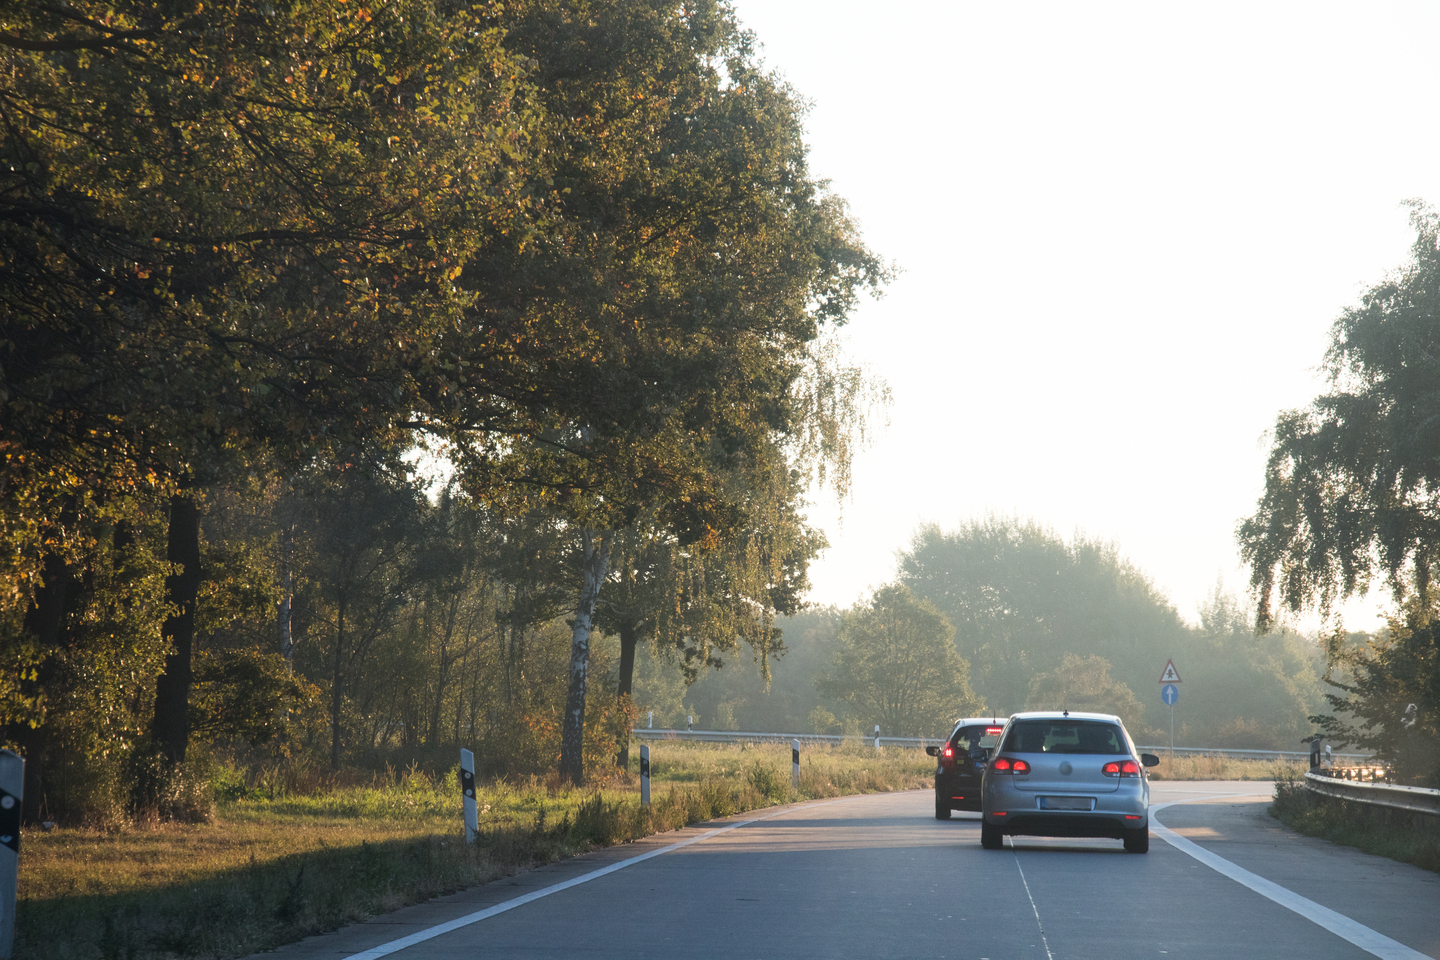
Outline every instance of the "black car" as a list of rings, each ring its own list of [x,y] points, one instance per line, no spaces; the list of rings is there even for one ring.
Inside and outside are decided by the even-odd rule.
[[[1006,718],[965,718],[958,721],[944,745],[927,747],[926,752],[938,760],[935,776],[935,815],[937,819],[949,819],[953,810],[980,811],[982,774],[992,749],[997,745],[1006,722]]]

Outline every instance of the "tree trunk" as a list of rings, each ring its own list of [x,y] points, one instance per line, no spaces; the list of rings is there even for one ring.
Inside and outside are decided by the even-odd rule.
[[[583,785],[583,731],[589,660],[589,645],[595,607],[607,570],[611,541],[609,535],[602,535],[597,545],[593,532],[587,529],[584,533],[584,557],[582,585],[574,619],[567,697],[563,721],[559,773],[562,780],[568,780],[577,786]]]
[[[285,661],[288,670],[293,674],[293,662],[294,646],[292,605],[294,588],[292,563],[294,530],[293,526],[285,531],[282,541],[282,568],[280,588],[281,594],[277,618],[280,651]]]
[[[52,652],[65,646],[68,631],[66,621],[75,589],[79,584],[72,569],[58,556],[50,555],[45,558],[41,584],[24,619],[24,629],[38,640],[42,654],[33,677],[21,680],[18,686],[21,695],[29,697],[43,694],[54,678],[56,666]],[[41,723],[36,727],[24,722],[11,725],[6,734],[25,760],[25,765],[21,814],[23,823],[32,824],[40,822],[46,814],[44,772],[47,760],[46,731],[42,713]]]
[[[343,703],[344,669],[344,659],[343,655],[346,606],[342,599],[337,607],[336,635],[332,674],[331,721],[332,730],[331,761],[332,770],[339,770],[341,738],[341,722]]]
[[[626,618],[619,624],[620,656],[618,671],[617,699],[632,695],[633,675],[636,649],[639,637],[639,623]],[[622,741],[617,756],[617,766],[623,770],[628,767],[629,749],[629,738],[628,733]]]
[[[166,558],[181,569],[166,578],[167,600],[175,610],[163,624],[162,635],[169,647],[163,670],[157,682],[152,739],[171,764],[184,762],[190,730],[188,708],[192,678],[191,667],[195,622],[195,609],[201,577],[199,542],[199,517],[198,506],[192,496],[182,492],[172,497]]]

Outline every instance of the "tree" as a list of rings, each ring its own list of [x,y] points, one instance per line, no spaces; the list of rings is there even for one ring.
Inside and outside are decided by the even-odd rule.
[[[1068,653],[1100,656],[1117,666],[1120,681],[1133,688],[1150,689],[1166,658],[1188,643],[1188,632],[1179,615],[1148,578],[1110,544],[1077,536],[1068,542],[1033,521],[988,517],[946,532],[935,524],[922,525],[899,560],[899,579],[937,607],[955,624],[958,650],[972,665],[974,686],[995,709],[1013,710],[1027,699],[1031,677],[1054,669]]]
[[[403,469],[392,463],[361,463],[318,478],[312,491],[318,500],[313,552],[314,571],[307,577],[318,602],[313,612],[314,654],[321,656],[328,682],[331,766],[338,769],[347,734],[347,708],[363,665],[381,639],[396,625],[419,583],[417,556],[424,538],[422,497]]]
[[[1277,419],[1263,491],[1254,514],[1240,525],[1238,537],[1257,600],[1257,629],[1266,630],[1275,625],[1277,607],[1294,612],[1313,607],[1328,616],[1337,600],[1366,592],[1379,576],[1384,578],[1402,612],[1393,617],[1388,638],[1356,651],[1333,639],[1327,645],[1331,681],[1344,692],[1330,695],[1331,704],[1360,718],[1358,726],[1331,715],[1316,717],[1326,728],[1349,739],[1395,753],[1401,736],[1401,712],[1412,702],[1431,717],[1402,736],[1426,740],[1432,753],[1437,742],[1433,720],[1437,706],[1430,681],[1437,656],[1435,572],[1440,561],[1440,298],[1440,214],[1412,202],[1411,222],[1417,234],[1407,265],[1370,289],[1334,323],[1324,362],[1330,389],[1304,409],[1284,412]],[[1333,674],[1353,669],[1354,681],[1340,683]],[[1396,698],[1401,687],[1415,697],[1400,704]]]
[[[1051,671],[1037,674],[1031,679],[1025,710],[1056,710],[1063,709],[1114,714],[1119,716],[1133,736],[1142,734],[1140,724],[1144,709],[1131,688],[1110,676],[1111,664],[1102,657],[1091,655],[1083,657],[1067,653],[1058,667]]]
[[[1333,326],[1324,365],[1332,389],[1303,409],[1282,413],[1277,420],[1262,493],[1255,514],[1241,523],[1239,540],[1258,600],[1258,627],[1266,630],[1274,623],[1276,605],[1297,612],[1312,605],[1327,614],[1336,600],[1366,591],[1376,574],[1384,574],[1398,602],[1411,589],[1423,595],[1440,560],[1440,389],[1440,214],[1415,204],[1410,219],[1416,231],[1410,262],[1392,277],[1365,292],[1358,307],[1346,309]]]
[[[1323,652],[1314,639],[1290,629],[1278,629],[1258,635],[1246,604],[1217,585],[1199,609],[1200,623],[1185,646],[1180,664],[1185,682],[1182,699],[1173,709],[1178,728],[1188,744],[1261,749],[1289,749],[1314,730],[1310,718],[1323,706]],[[1140,690],[1154,690],[1153,684]]]
[[[1353,744],[1395,764],[1397,777],[1403,782],[1434,787],[1440,786],[1440,639],[1440,621],[1421,599],[1408,601],[1402,615],[1389,618],[1388,629],[1382,636],[1352,643],[1341,627],[1327,639],[1326,651],[1329,665],[1325,680],[1338,692],[1325,695],[1334,713],[1312,717],[1337,744]]]
[[[434,362],[427,333],[450,316],[457,295],[451,275],[464,252],[509,229],[530,194],[510,183],[522,146],[519,66],[498,45],[496,26],[480,10],[409,0],[361,6],[328,0],[290,0],[256,14],[251,3],[127,3],[27,4],[6,8],[0,42],[5,81],[0,86],[0,243],[8,262],[0,282],[5,457],[0,458],[7,584],[17,584],[16,603],[32,594],[44,552],[85,545],[49,505],[147,490],[161,497],[182,478],[211,483],[218,459],[262,446],[298,460],[391,430],[420,403],[411,383]]]
[[[574,613],[570,695],[562,751],[562,773],[579,779],[589,635],[616,536],[637,523],[668,532],[679,545],[712,548],[750,521],[744,496],[726,483],[737,467],[761,475],[789,467],[786,441],[805,432],[797,391],[822,324],[842,322],[862,289],[878,287],[888,271],[860,242],[844,207],[807,173],[800,107],[789,90],[757,64],[752,43],[724,4],[656,0],[628,5],[583,4],[584,15],[543,0],[520,10],[505,43],[534,61],[538,99],[557,124],[550,176],[560,191],[543,235],[537,235],[522,273],[479,260],[462,271],[458,282],[489,292],[473,302],[465,328],[445,346],[475,360],[455,376],[450,406],[429,402],[424,427],[447,433],[472,494],[498,508],[522,489],[525,510],[540,505],[564,518],[587,544]],[[553,401],[495,430],[496,395],[485,380],[497,363],[486,343],[492,318],[525,320],[516,361],[536,350],[558,374],[535,389]]]
[[[821,694],[844,701],[856,719],[866,725],[877,723],[892,735],[931,735],[948,730],[955,717],[977,714],[985,707],[968,685],[968,663],[955,652],[953,626],[931,603],[915,597],[905,585],[890,585],[877,590],[868,604],[858,605],[845,615],[833,661],[816,683]]]
[[[783,655],[782,635],[774,619],[798,612],[808,581],[808,564],[824,546],[824,536],[809,527],[796,508],[800,495],[798,476],[786,472],[758,477],[733,470],[727,484],[739,488],[731,497],[744,504],[745,522],[718,533],[717,543],[682,544],[674,534],[662,527],[635,525],[617,534],[612,571],[596,616],[597,625],[620,640],[617,696],[632,696],[636,650],[645,640],[662,649],[678,663],[688,685],[707,667],[721,668],[724,655],[737,649],[742,641],[748,644],[765,680],[769,680],[769,661]],[[623,766],[628,760],[628,742],[617,761]]]

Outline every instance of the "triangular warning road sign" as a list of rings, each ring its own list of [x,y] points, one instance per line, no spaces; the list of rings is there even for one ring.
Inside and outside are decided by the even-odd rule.
[[[1181,683],[1181,679],[1173,663],[1173,659],[1167,661],[1166,666],[1159,681],[1162,684]]]

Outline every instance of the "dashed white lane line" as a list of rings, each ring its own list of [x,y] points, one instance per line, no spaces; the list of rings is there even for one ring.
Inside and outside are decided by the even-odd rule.
[[[1150,829],[1177,849],[1244,886],[1311,921],[1382,960],[1433,960],[1428,955],[1419,952],[1360,923],[1245,869],[1180,836],[1154,818],[1156,813],[1172,805],[1255,795],[1249,794],[1209,795],[1157,804],[1150,807]]]
[[[613,873],[625,868],[739,828],[791,813],[858,799],[860,795],[790,807],[758,817],[727,825],[610,865],[449,921],[429,927],[410,935],[347,957],[342,960],[377,960],[416,945],[562,891]]]

